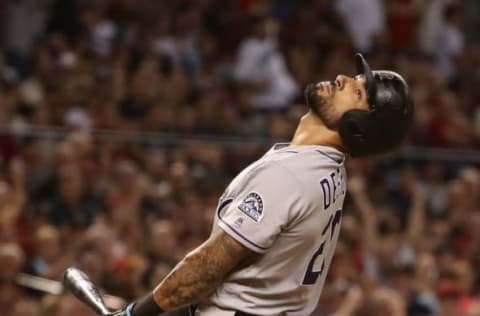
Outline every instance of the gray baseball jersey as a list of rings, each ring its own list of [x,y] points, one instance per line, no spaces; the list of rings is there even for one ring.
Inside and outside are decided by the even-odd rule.
[[[220,199],[213,230],[222,229],[232,237],[250,249],[260,254],[257,260],[247,266],[232,273],[214,293],[204,302],[198,306],[196,315],[207,316],[231,316],[234,310],[260,315],[307,315],[313,311],[317,304],[334,251],[339,232],[342,210],[346,189],[346,175],[344,165],[344,154],[331,147],[309,145],[289,146],[285,144],[277,144],[261,158],[242,171],[230,184]]]

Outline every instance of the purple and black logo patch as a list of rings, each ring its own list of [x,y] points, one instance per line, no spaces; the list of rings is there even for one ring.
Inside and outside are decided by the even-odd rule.
[[[263,201],[261,197],[258,193],[254,192],[250,192],[252,193],[249,193],[238,207],[240,210],[256,222],[258,222],[262,219],[263,215]]]

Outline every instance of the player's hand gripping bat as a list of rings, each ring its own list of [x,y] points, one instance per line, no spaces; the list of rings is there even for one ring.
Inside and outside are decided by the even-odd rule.
[[[113,314],[108,310],[97,288],[84,272],[78,269],[71,267],[65,271],[63,280],[65,287],[69,289],[74,296],[94,310],[97,314],[102,315],[109,315]]]

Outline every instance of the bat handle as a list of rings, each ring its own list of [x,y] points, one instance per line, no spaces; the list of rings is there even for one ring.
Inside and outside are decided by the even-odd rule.
[[[64,283],[67,288],[80,300],[92,308],[97,314],[104,315],[109,315],[111,314],[104,302],[98,290],[91,280],[89,279],[87,275],[80,270],[75,268],[68,268],[64,275]]]

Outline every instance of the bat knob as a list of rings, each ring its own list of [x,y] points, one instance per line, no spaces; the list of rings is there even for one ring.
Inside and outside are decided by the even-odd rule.
[[[111,315],[102,298],[97,288],[84,272],[78,269],[71,267],[66,270],[64,274],[64,278],[63,282],[66,288],[70,290],[74,296],[92,308],[97,314],[106,315]]]

